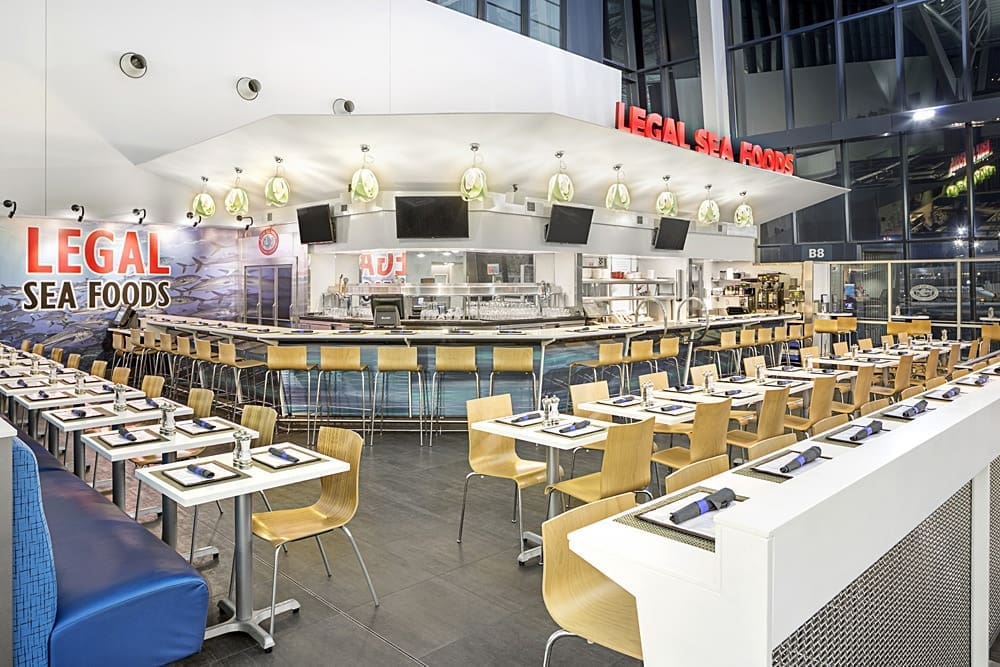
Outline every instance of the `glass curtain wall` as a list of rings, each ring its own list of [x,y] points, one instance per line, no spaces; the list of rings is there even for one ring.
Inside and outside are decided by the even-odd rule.
[[[564,5],[563,0],[430,0],[435,3],[552,45],[563,48],[562,30]]]

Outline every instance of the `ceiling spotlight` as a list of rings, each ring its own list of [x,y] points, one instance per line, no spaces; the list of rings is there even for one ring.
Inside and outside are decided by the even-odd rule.
[[[193,212],[189,211],[186,213],[186,217],[190,220],[194,220],[193,225],[195,229],[202,220],[202,216],[200,215],[196,216]],[[197,219],[195,220],[195,216]]]
[[[237,215],[236,220],[240,222],[249,221],[244,228],[244,231],[248,231],[252,225],[254,221],[253,217],[249,216]]]
[[[355,109],[355,104],[353,101],[343,98],[338,98],[334,100],[332,107],[334,115],[350,115]]]
[[[236,88],[239,95],[243,100],[251,101],[257,98],[262,87],[260,81],[256,79],[248,77],[241,77],[236,84]]]
[[[119,65],[122,72],[127,76],[134,79],[142,78],[147,72],[147,62],[145,57],[140,54],[132,52],[126,52],[121,57],[119,61]]]
[[[924,121],[929,120],[936,115],[936,109],[932,108],[922,108],[924,109],[919,109],[913,112],[912,117],[914,121]]]
[[[6,198],[1,204],[6,208],[12,209],[8,214],[8,218],[13,218],[16,212],[17,206],[17,202]]]
[[[147,214],[146,208],[135,208],[132,210],[132,214],[138,217],[138,223],[139,225],[143,224]]]
[[[82,222],[84,218],[85,212],[85,206],[75,203],[71,205],[71,211],[75,213],[79,213],[77,220],[77,222]]]

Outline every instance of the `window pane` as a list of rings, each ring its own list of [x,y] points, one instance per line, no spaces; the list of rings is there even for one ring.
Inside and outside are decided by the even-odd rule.
[[[731,68],[737,114],[738,133],[743,136],[786,130],[784,103],[785,99],[781,44],[777,39],[731,52]]]
[[[909,135],[907,157],[909,174],[908,181],[909,220],[911,235],[915,238],[955,237],[968,234],[968,214],[965,194],[955,184],[965,173],[950,173],[955,160],[965,159],[965,129],[938,130]]]
[[[779,33],[781,28],[780,0],[731,0],[731,43],[736,44]]]
[[[961,0],[934,0],[902,8],[904,63],[904,77],[907,108],[915,109],[958,100],[960,83],[962,75]]]
[[[902,243],[882,243],[878,244],[865,244],[861,246],[862,259],[867,261],[870,260],[899,260],[904,258],[904,251]]]
[[[997,160],[993,153],[1000,145],[1000,123],[991,123],[973,129],[973,149],[975,165],[973,173],[974,209],[975,235],[979,237],[985,236],[996,237],[1000,234],[1000,177],[997,173]]]
[[[898,136],[877,139],[849,142],[847,146],[847,155],[850,165],[850,189],[849,200],[852,237],[856,240],[897,239],[903,237],[903,210],[900,155]]]
[[[699,128],[703,126],[703,108],[702,104],[700,70],[698,60],[671,66],[668,70],[673,88],[673,97],[670,111],[679,119],[684,120],[688,128]]]
[[[789,58],[792,69],[792,85],[794,120],[796,128],[828,123],[839,119],[837,88],[837,72],[835,54],[834,28],[832,26],[794,36],[789,38]]]
[[[788,2],[789,20],[789,27],[793,29],[831,20],[834,18],[833,0],[795,0]]]
[[[640,105],[651,111],[662,115],[664,111],[663,98],[662,79],[660,71],[652,71],[639,76],[643,83],[643,90],[645,98]]]
[[[519,33],[521,32],[521,27],[520,0],[487,0],[486,7],[486,21]]]
[[[1000,311],[1000,262],[994,261],[984,261],[973,264],[975,283],[974,287],[975,297],[976,320],[989,315],[989,308],[994,308],[994,315]],[[1000,254],[1000,247],[996,241],[977,242],[977,256],[990,255],[995,256]]]
[[[845,16],[849,14],[858,13],[879,8],[892,4],[892,0],[842,0],[841,7],[841,13]]]
[[[667,39],[667,56],[669,61],[673,61],[696,57],[698,53],[698,40],[696,0],[662,0],[661,5],[662,14],[666,25]]]
[[[622,101],[627,105],[632,105],[641,106],[638,93],[638,87],[636,81],[635,81],[623,76],[622,83]]]
[[[792,219],[792,215],[787,215],[761,224],[759,232],[759,243],[763,245],[770,244],[793,244],[794,242]]]
[[[959,294],[957,280],[961,277],[963,286],[961,297],[966,306],[964,310],[969,311],[967,295],[968,268],[950,262],[918,263],[900,265],[906,268],[894,275],[893,303],[905,314],[926,314],[936,321],[955,322],[957,301]],[[918,253],[929,258],[959,257],[963,255],[943,255],[938,252],[950,252],[948,248],[934,248],[952,244],[922,243],[914,246],[927,246],[916,249]],[[912,298],[911,291],[914,287],[928,285],[936,288],[936,297],[930,300],[917,300]],[[965,313],[963,319],[969,316]]]
[[[796,212],[799,242],[845,241],[845,196],[839,196]],[[839,186],[843,185],[843,169],[840,144],[829,145],[795,150],[796,175],[808,179]]]
[[[435,3],[474,17],[477,16],[477,0],[434,0]]]
[[[529,0],[529,36],[555,46],[560,46],[560,33],[561,15],[560,10],[561,0]]]
[[[897,82],[895,61],[894,32],[892,12],[884,12],[843,24],[845,57],[845,77],[848,119],[884,114],[897,110]]]
[[[985,97],[1000,93],[1000,49],[995,48],[1000,38],[1000,23],[985,2],[970,3],[970,28],[969,42],[971,77],[974,97]]]
[[[639,50],[642,58],[639,64],[640,69],[654,66],[660,63],[659,51],[660,37],[657,26],[654,0],[638,0],[637,6],[638,10],[636,20],[639,25],[639,33],[641,37],[641,46]]]
[[[627,35],[627,25],[624,0],[605,0],[605,57],[609,60],[623,64],[630,64]]]

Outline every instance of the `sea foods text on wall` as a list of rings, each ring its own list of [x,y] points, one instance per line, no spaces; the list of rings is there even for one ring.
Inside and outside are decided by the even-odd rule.
[[[113,309],[125,305],[141,308],[164,308],[170,304],[169,281],[147,279],[151,277],[170,275],[170,267],[161,264],[159,237],[155,231],[147,231],[142,239],[137,231],[131,230],[120,233],[98,228],[88,232],[78,228],[42,228],[28,226],[27,231],[26,273],[30,276],[78,276],[89,275],[108,276],[107,280],[86,280],[85,303],[82,307],[74,290],[74,279],[50,280],[28,280],[21,285],[25,299],[22,305],[23,310],[92,309]]]
[[[730,138],[704,129],[697,129],[694,133],[694,150],[700,153],[780,173],[792,174],[794,170],[794,155],[742,141],[738,143],[738,160],[734,154],[734,146]],[[627,106],[621,102],[617,102],[615,112],[615,127],[620,130],[688,149],[693,147],[686,141],[685,124],[635,106]]]

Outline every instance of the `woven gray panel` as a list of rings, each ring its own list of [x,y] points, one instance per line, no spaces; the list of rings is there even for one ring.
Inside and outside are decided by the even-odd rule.
[[[968,665],[970,661],[971,485],[967,484],[774,649],[772,659],[775,666],[831,666],[856,667],[861,665],[946,667]]]
[[[1000,458],[996,458],[990,465],[990,556],[989,560],[990,572],[989,623],[991,641],[995,639],[1000,631]]]

